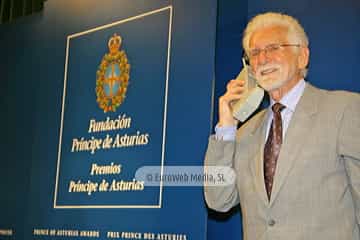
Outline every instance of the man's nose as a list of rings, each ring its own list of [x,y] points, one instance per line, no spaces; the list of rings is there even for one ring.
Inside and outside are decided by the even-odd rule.
[[[268,62],[268,58],[267,53],[265,49],[264,49],[262,50],[261,50],[258,56],[258,63],[261,65],[263,65],[267,63]]]

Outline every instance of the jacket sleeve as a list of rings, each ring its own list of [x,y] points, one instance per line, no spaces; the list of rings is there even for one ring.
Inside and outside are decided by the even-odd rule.
[[[209,207],[217,211],[226,212],[239,203],[239,199],[235,178],[235,181],[230,181],[223,185],[215,186],[217,185],[211,186],[204,185],[204,193],[206,202]],[[216,140],[214,136],[210,136],[209,141],[208,147],[205,158],[205,168],[210,167],[209,169],[214,166],[217,167],[227,167],[233,170],[233,159],[235,152],[235,141],[228,141]],[[215,172],[210,170],[212,174]]]

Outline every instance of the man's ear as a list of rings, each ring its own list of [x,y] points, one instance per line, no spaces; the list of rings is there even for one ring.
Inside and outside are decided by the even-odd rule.
[[[298,68],[301,69],[305,69],[307,66],[308,65],[310,52],[308,47],[300,47],[300,50],[298,58]]]

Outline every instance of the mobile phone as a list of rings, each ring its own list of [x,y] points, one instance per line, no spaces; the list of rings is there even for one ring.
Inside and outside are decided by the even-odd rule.
[[[242,59],[243,63],[243,68],[238,75],[236,79],[241,79],[245,81],[244,87],[245,89],[242,96],[240,100],[237,101],[232,104],[233,117],[242,122],[244,122],[259,106],[264,96],[264,90],[258,85],[256,80],[252,73],[248,68],[249,68],[244,59]]]

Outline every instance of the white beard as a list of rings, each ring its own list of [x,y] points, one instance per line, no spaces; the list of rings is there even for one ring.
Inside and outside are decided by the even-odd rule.
[[[271,91],[275,89],[277,89],[284,85],[287,80],[287,79],[283,74],[283,70],[281,65],[272,63],[273,64],[267,64],[263,66],[259,67],[260,68],[256,71],[255,76],[259,85],[264,89],[267,91]]]

